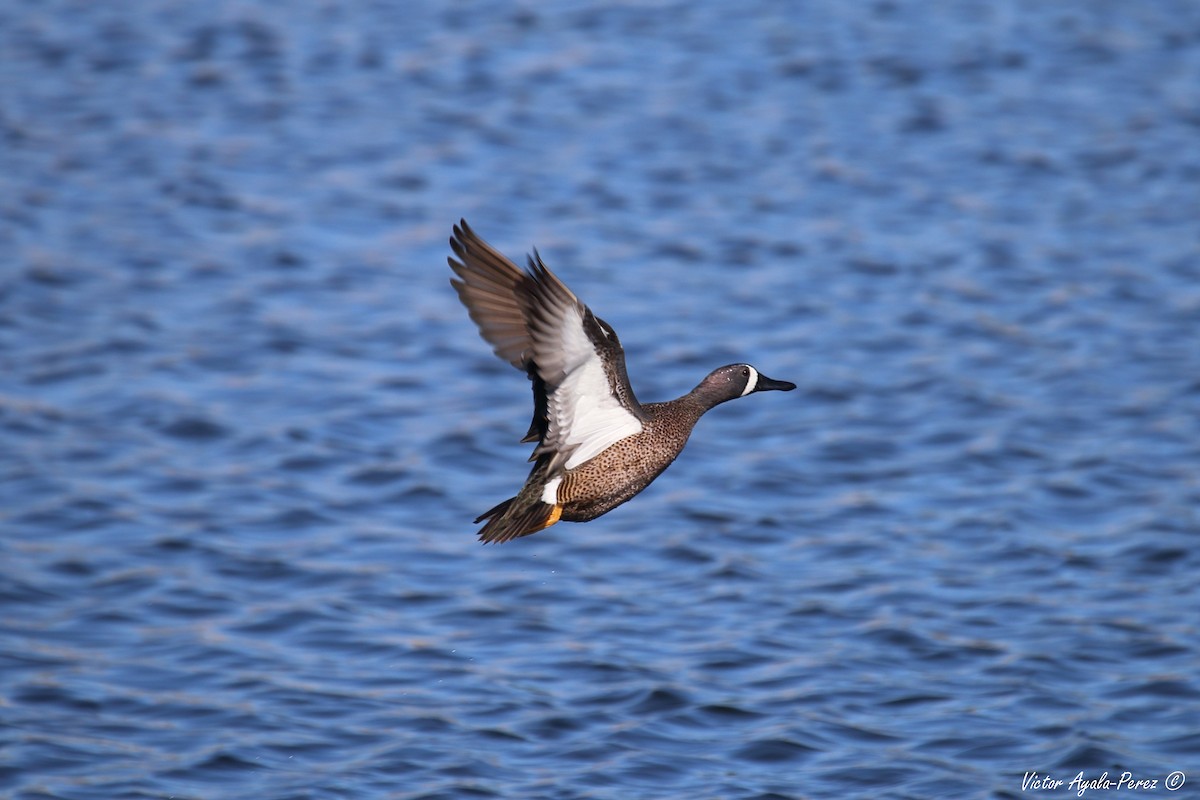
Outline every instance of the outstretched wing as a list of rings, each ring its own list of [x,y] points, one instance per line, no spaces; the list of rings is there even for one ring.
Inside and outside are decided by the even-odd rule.
[[[499,357],[528,372],[534,381],[535,417],[531,432],[538,432],[539,443],[531,458],[550,457],[548,475],[580,465],[623,438],[641,432],[643,415],[627,379],[623,349],[613,329],[593,314],[536,256],[530,259],[528,272],[521,270],[476,235],[464,222],[455,227],[451,247],[460,260],[448,259],[459,280],[451,281],[485,340],[491,344]]]
[[[526,359],[533,345],[526,319],[526,313],[520,297],[528,292],[531,277],[476,235],[462,219],[450,241],[451,248],[459,260],[448,258],[448,263],[460,280],[450,280],[484,339],[492,346],[497,356],[522,370],[526,370]]]

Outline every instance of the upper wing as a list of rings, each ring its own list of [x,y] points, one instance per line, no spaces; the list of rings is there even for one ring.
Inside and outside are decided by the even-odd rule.
[[[500,357],[536,376],[534,392],[544,392],[534,409],[545,408],[544,420],[535,419],[530,431],[539,430],[542,437],[532,457],[550,456],[550,473],[578,466],[621,439],[642,431],[643,414],[627,380],[623,350],[613,329],[597,317],[536,257],[530,259],[529,272],[522,271],[475,235],[465,222],[456,227],[451,246],[462,262],[450,261],[450,265],[462,280],[452,282],[484,336]]]
[[[449,242],[460,261],[448,257],[448,263],[460,280],[450,280],[484,339],[490,343],[498,356],[521,369],[526,369],[526,356],[532,346],[523,306],[519,298],[528,291],[531,277],[476,235],[462,219]]]

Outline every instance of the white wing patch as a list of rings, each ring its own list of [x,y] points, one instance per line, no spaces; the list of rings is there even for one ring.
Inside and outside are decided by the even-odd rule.
[[[754,391],[759,378],[759,374],[753,366],[747,365],[750,373],[745,387],[740,396],[744,397],[748,394]]]
[[[556,430],[563,449],[575,448],[565,464],[566,469],[574,469],[622,439],[641,432],[643,428],[640,420],[622,405],[612,394],[604,367],[584,329],[578,308],[572,307],[567,312],[560,328],[562,334],[563,378],[548,400],[548,410],[552,425]]]

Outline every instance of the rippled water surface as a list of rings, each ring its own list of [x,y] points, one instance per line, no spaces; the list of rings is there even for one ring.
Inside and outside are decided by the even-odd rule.
[[[1200,555],[1200,7],[1191,2],[1119,3],[617,3],[91,3],[49,0],[0,4],[0,795],[17,798],[1019,798],[1025,776],[1158,779],[1142,796],[1185,797],[1200,786]],[[517,489],[527,470],[528,382],[490,354],[448,286],[446,236],[460,216],[514,257],[533,246],[622,337],[639,397],[663,400],[688,390],[713,366],[744,359],[801,390],[752,396],[706,416],[681,460],[635,501],[588,525],[565,524],[506,546],[478,546],[470,519]],[[1188,776],[1183,792],[1164,788],[1172,770]]]

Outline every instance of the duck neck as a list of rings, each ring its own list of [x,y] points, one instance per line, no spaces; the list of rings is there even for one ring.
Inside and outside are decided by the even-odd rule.
[[[681,399],[687,402],[685,404],[690,410],[694,410],[696,419],[697,418],[729,398],[722,398],[714,397],[711,393],[703,391],[703,384],[696,387]]]

